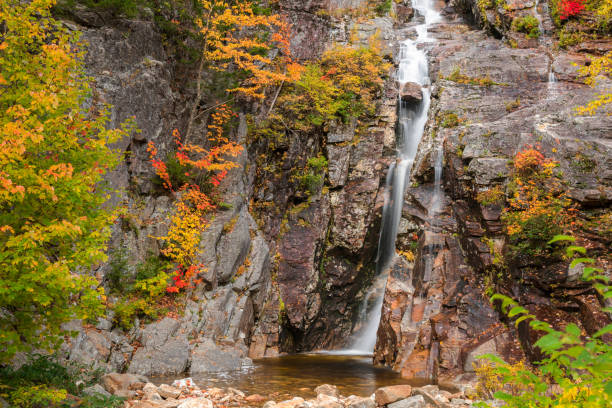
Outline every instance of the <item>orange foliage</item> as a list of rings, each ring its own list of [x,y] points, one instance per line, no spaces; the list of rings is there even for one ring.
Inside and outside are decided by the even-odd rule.
[[[166,290],[170,293],[177,293],[182,289],[198,284],[201,280],[195,279],[198,274],[205,271],[204,265],[194,263],[197,249],[199,245],[201,231],[207,227],[205,215],[216,208],[212,198],[202,191],[199,185],[191,182],[187,182],[179,186],[173,186],[165,163],[157,157],[158,151],[153,142],[149,142],[148,150],[150,154],[150,160],[157,174],[163,181],[163,186],[173,194],[180,193],[175,214],[171,219],[170,228],[166,236],[156,238],[165,241],[165,247],[162,251],[163,254],[177,263],[172,282]],[[242,152],[243,147],[228,139],[225,135],[224,128],[234,114],[227,106],[223,105],[213,115],[208,129],[208,138],[212,146],[209,150],[197,145],[183,142],[179,132],[175,128],[173,135],[177,149],[174,154],[179,163],[186,168],[192,168],[206,172],[210,176],[209,181],[215,187],[219,185],[230,169],[237,167],[236,163],[228,158],[237,156]],[[184,173],[189,176],[188,172]]]
[[[569,232],[575,224],[575,210],[559,177],[554,174],[554,169],[558,166],[558,162],[548,159],[536,148],[528,146],[525,150],[518,152],[514,159],[514,172],[510,187],[513,191],[508,200],[509,207],[504,210],[502,217],[508,234],[514,246],[521,252],[534,255],[543,255],[546,247],[546,242],[555,235]]]
[[[236,86],[226,90],[230,93],[242,94],[243,96],[261,99],[265,97],[264,91],[267,86],[278,84],[287,80],[294,81],[298,80],[302,67],[291,58],[289,38],[289,24],[279,14],[261,15],[254,13],[253,2],[245,1],[232,5],[226,0],[200,0],[204,15],[209,17],[196,22],[205,41],[203,58],[212,63],[211,68],[220,71],[236,69],[248,74],[246,79]],[[274,59],[268,56],[268,52],[275,48],[280,51],[280,58]],[[272,32],[268,39],[265,34]]]

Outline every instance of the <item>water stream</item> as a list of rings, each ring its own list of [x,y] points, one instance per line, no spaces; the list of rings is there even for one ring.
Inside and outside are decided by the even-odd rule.
[[[388,274],[388,267],[396,254],[395,245],[406,189],[406,181],[409,176],[425,126],[430,103],[430,85],[427,56],[421,45],[434,41],[428,34],[428,28],[441,20],[441,15],[432,7],[432,0],[415,0],[413,5],[423,22],[415,27],[417,38],[404,40],[400,46],[397,80],[400,91],[408,83],[420,84],[422,91],[422,100],[416,104],[403,102],[400,95],[397,129],[397,159],[390,165],[386,181],[385,198],[380,232],[375,281],[364,299],[364,303],[361,307],[365,312],[365,320],[359,323],[348,351],[370,354],[374,351],[384,295],[384,290]],[[436,184],[439,189],[441,174],[441,153],[440,156],[440,166],[436,166]]]

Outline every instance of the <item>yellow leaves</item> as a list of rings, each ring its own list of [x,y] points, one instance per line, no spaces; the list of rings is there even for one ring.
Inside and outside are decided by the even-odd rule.
[[[46,176],[51,176],[55,180],[62,178],[72,178],[73,173],[74,169],[71,163],[61,163],[59,164],[50,166],[45,172]]]
[[[608,52],[606,55],[592,59],[590,65],[581,67],[578,71],[580,76],[585,77],[584,81],[587,85],[594,86],[598,84],[600,78],[612,76],[612,52]],[[596,98],[585,105],[577,107],[576,110],[577,114],[582,115],[593,115],[601,109],[608,109],[607,114],[611,115],[612,111],[609,107],[612,103],[612,89],[608,88],[602,93],[596,96]]]
[[[283,81],[295,81],[299,70],[297,62],[292,60],[289,43],[289,26],[278,14],[266,15],[258,15],[253,12],[253,5],[249,0],[230,6],[227,1],[200,1],[205,19],[196,21],[205,40],[203,58],[210,63],[210,69],[221,71],[237,69],[249,75],[238,85],[227,89],[228,93],[238,94],[248,98],[263,99],[266,86],[279,84]],[[267,55],[272,48],[278,48],[281,52],[277,64]]]

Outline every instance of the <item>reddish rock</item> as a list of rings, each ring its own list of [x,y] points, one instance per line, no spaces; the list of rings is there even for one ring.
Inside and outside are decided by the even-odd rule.
[[[391,386],[380,388],[375,391],[375,401],[378,406],[382,406],[410,397],[413,388],[409,385],[394,385],[396,386]]]

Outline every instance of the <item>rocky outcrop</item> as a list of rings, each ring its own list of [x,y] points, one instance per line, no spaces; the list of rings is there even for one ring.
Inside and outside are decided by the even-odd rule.
[[[573,62],[585,61],[582,55],[561,52],[551,57],[544,45],[536,41],[514,48],[482,32],[468,28],[456,15],[446,12],[446,21],[433,30],[438,40],[430,49],[430,75],[433,83],[432,104],[427,126],[412,173],[412,186],[406,194],[397,246],[400,251],[414,250],[414,263],[398,257],[392,266],[385,296],[375,355],[375,362],[393,367],[407,378],[444,379],[472,370],[476,356],[489,353],[497,354],[507,359],[538,358],[537,350],[532,346],[537,336],[522,324],[517,331],[488,303],[488,292],[496,290],[512,296],[533,313],[559,327],[574,321],[588,333],[610,321],[608,315],[593,325],[602,302],[593,298],[588,309],[580,296],[594,296],[578,279],[571,280],[566,263],[560,261],[545,263],[526,258],[500,273],[496,266],[507,244],[501,219],[501,204],[479,204],[476,195],[497,185],[504,190],[509,178],[509,160],[527,146],[538,146],[545,155],[558,161],[569,192],[584,223],[609,211],[612,182],[609,170],[612,127],[604,112],[590,117],[575,116],[574,108],[591,100],[598,91],[579,83]],[[437,214],[429,214],[435,194],[433,167],[438,149],[443,151],[442,203]],[[583,236],[594,256],[605,253],[611,237],[586,231]],[[471,8],[470,14],[480,19],[478,5],[466,2]],[[549,82],[549,71],[559,72],[559,82]],[[502,13],[522,10],[523,6],[514,3]],[[453,124],[443,120],[450,114],[457,119]]]
[[[397,92],[391,79],[381,96],[377,114],[362,122],[337,123],[311,134],[290,134],[285,142],[276,145],[254,142],[249,138],[246,117],[248,105],[229,136],[245,147],[238,164],[221,183],[219,197],[224,204],[203,230],[196,259],[207,267],[200,285],[174,310],[164,311],[157,321],[136,321],[129,331],[118,328],[112,311],[94,327],[73,321],[69,328],[80,333],[62,347],[68,358],[106,370],[146,375],[169,375],[239,369],[255,357],[273,356],[283,352],[342,346],[352,329],[355,311],[372,276],[382,201],[382,181],[389,157],[393,155]],[[113,260],[126,253],[126,264],[119,273],[135,275],[136,266],[159,256],[163,243],[153,237],[166,235],[175,200],[157,187],[146,144],[154,142],[161,158],[173,149],[172,129],[184,130],[192,96],[190,68],[179,64],[165,44],[149,10],[138,21],[98,13],[78,6],[66,26],[82,32],[87,48],[86,69],[94,79],[92,105],[110,104],[113,127],[133,116],[139,131],[115,145],[126,157],[109,177],[109,184],[117,191],[111,200],[125,208],[125,213],[113,228],[109,254],[111,262],[101,265],[94,273],[108,287]],[[281,10],[293,24],[292,51],[301,60],[316,58],[334,43],[368,44],[372,35],[380,33],[380,44],[390,56],[395,33],[391,17],[356,19],[341,10],[355,10],[366,4],[361,0],[285,1],[278,2]],[[296,175],[306,167],[307,158],[324,155],[330,164],[317,191],[306,194]],[[120,295],[111,295],[108,304],[116,303]]]

